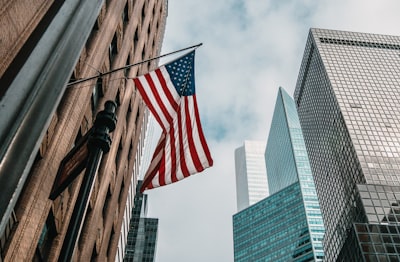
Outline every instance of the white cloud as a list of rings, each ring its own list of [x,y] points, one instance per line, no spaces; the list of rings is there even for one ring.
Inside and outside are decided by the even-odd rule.
[[[242,145],[245,139],[262,139],[266,140],[279,86],[285,87],[289,94],[293,94],[308,33],[310,27],[400,35],[400,17],[397,13],[400,9],[400,0],[337,0],[333,1],[301,0],[263,1],[255,0],[203,1],[169,0],[169,7],[166,32],[163,49],[164,53],[202,42],[205,44],[197,50],[196,61],[196,87],[199,107],[204,129],[215,162],[215,166],[201,173],[172,185],[149,191],[150,215],[160,219],[157,262],[216,261],[233,261],[232,216],[236,211],[236,205],[234,171],[234,149]]]

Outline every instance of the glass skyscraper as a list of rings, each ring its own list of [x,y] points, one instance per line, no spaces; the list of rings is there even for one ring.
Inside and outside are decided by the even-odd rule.
[[[326,228],[324,247],[327,261],[400,261],[400,106],[400,37],[383,35],[316,29],[310,29],[294,95],[307,149]]]
[[[237,205],[238,211],[242,210],[268,196],[268,187],[265,163],[264,155],[266,143],[263,141],[252,141],[246,140],[243,146],[236,149],[235,152],[235,169],[236,175]]]
[[[293,99],[281,88],[279,88],[274,114],[268,139],[265,157],[267,169],[269,189],[272,195],[241,211],[233,216],[234,256],[236,262],[247,261],[322,261],[324,256],[322,248],[322,242],[324,231],[321,214],[302,134]]]
[[[132,215],[130,221],[130,227],[127,238],[127,243],[125,247],[125,253],[123,261],[128,262],[155,262],[155,257],[157,240],[158,224],[158,219],[154,218],[147,218],[147,195],[140,193],[140,189],[142,182],[140,179],[136,188],[137,189],[134,202],[134,207],[132,210]]]

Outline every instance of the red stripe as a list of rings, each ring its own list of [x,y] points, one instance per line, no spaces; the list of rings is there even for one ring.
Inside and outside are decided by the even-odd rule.
[[[147,75],[144,75],[156,100],[156,101],[160,108],[162,112],[168,123],[170,123],[172,122],[172,118],[163,102],[160,97],[152,78],[151,78],[150,74],[145,74]],[[166,129],[168,128],[167,126],[162,129]],[[164,123],[161,123],[161,125],[164,125]]]
[[[160,69],[156,69],[155,72],[159,80],[162,87],[167,98],[170,103],[171,107],[176,111],[179,105],[171,93],[170,89],[169,89],[163,74],[162,75],[162,71]],[[174,88],[175,90],[175,87],[171,87]]]
[[[144,180],[142,184],[141,191],[147,188],[150,189],[150,187],[149,186],[157,173],[160,167],[161,161],[159,161],[152,170],[148,170],[144,178]],[[166,138],[164,134],[164,137],[161,139],[160,140],[157,146],[153,155],[152,160],[150,165],[151,167],[154,163],[155,159],[159,154],[163,154],[163,151],[165,147]]]
[[[142,84],[138,77],[136,78],[132,80],[134,81],[134,82],[142,97],[142,98],[153,114],[157,121],[163,127],[161,119],[158,113],[150,102],[150,100],[146,93]],[[164,127],[163,129],[165,129]]]
[[[213,160],[210,153],[202,128],[199,114],[197,104],[197,100],[196,95],[193,95],[194,110],[197,127],[197,128],[202,146],[210,167],[213,165]]]
[[[170,172],[171,176],[171,181],[173,182],[177,182],[178,180],[176,175],[177,169],[176,153],[177,153],[176,149],[175,130],[173,125],[171,125],[171,129],[169,134],[170,138],[170,143],[171,161],[171,168]]]
[[[160,162],[159,162],[156,167],[152,170],[151,171],[149,170],[145,177],[145,178],[142,184],[141,189],[142,194],[145,189],[149,189],[153,187],[152,185],[152,181],[154,177],[158,171],[160,164]]]
[[[154,188],[153,184],[149,184],[147,188],[145,189],[153,189]],[[143,193],[143,192],[144,191],[140,192]]]
[[[188,145],[190,152],[191,157],[195,167],[198,172],[202,171],[204,169],[199,159],[198,154],[196,150],[196,146],[193,137],[193,129],[189,106],[189,97],[185,96],[184,98],[185,102],[186,126],[188,139]]]
[[[158,168],[156,171],[157,172],[154,176],[153,174],[153,178],[158,180],[159,185],[161,186],[165,185],[165,180],[163,177],[165,174],[165,157],[166,153],[165,151],[167,138],[165,133],[163,133],[164,139],[165,137],[163,145],[161,159],[160,157]]]
[[[164,151],[161,160],[158,172],[158,175],[159,185],[162,186],[166,185],[165,179],[166,163],[165,157],[166,159],[165,149]]]
[[[176,174],[176,152],[174,132],[175,130],[173,126],[173,120],[168,119],[170,124],[169,129],[170,146],[169,150],[171,155],[170,156],[170,160],[171,166],[168,166],[169,170],[166,170],[167,166],[166,160],[164,159],[161,165],[159,173],[159,181],[160,185],[166,185],[166,174],[170,174],[172,183],[178,181]],[[172,109],[176,111],[179,105],[172,94],[161,70],[157,69],[155,72],[162,87],[165,95],[169,102]],[[176,88],[172,86],[171,88]]]
[[[180,165],[183,176],[186,177],[190,176],[189,170],[188,170],[185,158],[185,153],[183,144],[182,125],[181,106],[182,105],[180,105],[177,116],[178,118],[178,135],[179,143],[180,161]]]

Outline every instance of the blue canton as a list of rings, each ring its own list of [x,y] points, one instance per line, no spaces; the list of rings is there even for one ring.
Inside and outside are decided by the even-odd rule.
[[[180,96],[191,96],[195,94],[194,66],[194,62],[195,52],[193,51],[186,55],[170,63],[165,65],[166,68],[170,76],[171,80]]]

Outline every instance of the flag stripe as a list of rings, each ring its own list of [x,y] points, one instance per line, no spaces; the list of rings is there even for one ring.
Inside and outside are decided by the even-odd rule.
[[[172,125],[172,128],[170,136],[170,142],[171,160],[171,173],[169,182],[176,182],[178,181],[176,176],[177,168],[177,159],[176,142],[175,133],[175,129]]]
[[[153,80],[151,77],[154,76],[157,84],[157,89],[161,88],[160,87],[159,82],[156,75],[152,72],[144,76],[144,78],[142,84],[144,88],[144,90],[148,90],[151,92],[147,92],[147,93],[149,97],[149,103],[153,104],[153,109],[155,112],[152,111],[153,114],[158,114],[160,118],[160,121],[162,121],[158,123],[162,126],[163,130],[167,130],[169,126],[169,122],[172,118],[172,114],[169,113],[170,109],[165,109],[169,107],[168,104],[164,104],[159,95],[157,90],[155,88]]]
[[[166,170],[165,166],[166,158],[165,160],[166,156],[166,155],[165,152],[162,156],[161,164],[158,172],[159,185],[165,185],[165,174]]]
[[[163,130],[165,130],[165,126],[164,128],[162,124],[163,123],[159,115],[155,109],[152,103],[150,103],[150,99],[148,95],[144,90],[145,90],[143,85],[142,84],[141,77],[134,79],[135,84],[140,93],[142,97],[142,98],[153,114],[158,123],[161,125]],[[146,83],[145,81],[144,83]]]
[[[143,96],[145,102],[149,107],[150,111],[154,114],[157,121],[161,126],[164,131],[169,127],[169,124],[176,113],[178,105],[176,100],[179,100],[179,95],[174,88],[170,88],[167,84],[171,85],[171,81],[169,77],[168,73],[164,67],[163,67],[138,78],[134,79],[135,83],[139,83],[138,87],[139,91]],[[147,93],[146,90],[152,91]]]
[[[195,95],[193,96],[194,110],[194,111],[197,129],[200,141],[201,141],[201,149],[203,149],[205,156],[207,160],[207,167],[213,165],[213,161],[207,144],[202,128],[201,124],[200,119],[199,113],[197,105],[197,99]]]
[[[149,168],[145,175],[142,185],[146,184],[147,185],[152,185],[152,181],[155,176],[156,175],[161,164],[161,158],[162,158],[165,141],[165,136],[162,135],[158,143],[152,158],[152,160]],[[144,189],[143,185],[141,190]],[[147,187],[147,188],[151,189],[148,187]]]
[[[191,156],[192,160],[193,160],[194,166],[198,172],[202,171],[203,169],[199,159],[198,154],[196,148],[196,142],[194,141],[192,128],[193,124],[191,123],[193,115],[193,111],[189,109],[189,105],[190,102],[188,97],[184,97],[185,101],[186,101],[185,106],[185,110],[187,114],[186,122],[186,126],[188,135],[188,143]],[[192,100],[193,96],[192,96],[190,100]],[[190,108],[194,108],[192,107],[190,107]]]
[[[154,103],[158,105],[161,115],[163,115],[165,119],[165,124],[163,120],[163,124],[164,128],[167,128],[172,120],[172,117],[168,109],[167,108],[168,105],[164,104],[164,102],[160,97],[160,95],[157,90],[155,86],[152,78],[152,74],[146,74],[145,77],[149,86],[151,90],[156,103]]]
[[[180,98],[178,93],[176,91],[172,84],[168,74],[166,71],[165,67],[162,67],[162,69],[158,69],[155,71],[158,78],[166,96],[170,104],[174,111],[176,111],[178,107],[179,106],[177,102]],[[171,89],[168,87],[172,87]]]
[[[152,76],[153,82],[156,88],[158,96],[156,102],[165,107],[168,113],[163,113],[171,117],[167,124],[169,127],[172,120],[176,114],[176,111],[178,107],[178,102],[180,97],[173,85],[169,77],[167,70],[163,67],[153,72],[148,73]]]
[[[181,172],[177,174],[177,179],[182,179],[190,175],[187,165],[185,155],[185,151],[184,144],[186,144],[184,141],[186,134],[184,131],[185,130],[182,125],[183,119],[182,121],[182,116],[181,109],[178,114],[178,130],[179,148],[180,166],[180,170]],[[183,101],[185,100],[180,100]]]

